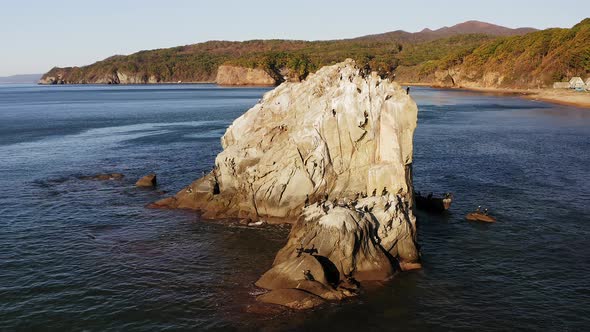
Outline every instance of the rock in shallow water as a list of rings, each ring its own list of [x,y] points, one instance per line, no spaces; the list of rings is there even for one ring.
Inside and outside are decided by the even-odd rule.
[[[83,176],[79,177],[79,179],[86,180],[100,180],[104,181],[105,180],[119,180],[124,178],[124,175],[120,173],[101,173],[103,174],[98,174],[90,176]]]
[[[298,289],[278,289],[262,295],[258,297],[258,300],[262,302],[276,304],[299,310],[310,309],[326,302],[320,298],[320,297]]]
[[[279,251],[271,269],[255,284],[272,291],[258,299],[291,307],[307,308],[329,300],[341,299],[354,294],[357,281],[384,280],[392,277],[397,271],[419,267],[419,254],[416,242],[416,223],[412,208],[413,199],[411,166],[413,149],[412,142],[417,120],[417,105],[398,84],[382,79],[374,73],[367,76],[351,59],[341,63],[323,68],[300,83],[284,83],[266,94],[261,102],[234,121],[222,138],[223,151],[217,156],[215,170],[171,197],[153,203],[151,207],[187,208],[202,211],[204,218],[248,218],[252,220],[289,220],[294,223],[287,245]]]
[[[155,187],[157,184],[157,178],[156,174],[152,173],[150,174],[145,176],[141,178],[136,182],[136,186],[139,187],[147,187],[145,188]]]

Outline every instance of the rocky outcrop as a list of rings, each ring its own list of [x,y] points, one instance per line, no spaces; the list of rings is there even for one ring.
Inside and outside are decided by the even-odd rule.
[[[251,85],[268,86],[277,85],[279,82],[264,70],[255,68],[251,68],[229,65],[222,65],[218,67],[216,79],[216,83],[220,85]]]
[[[217,156],[214,170],[171,197],[154,203],[152,207],[186,208],[202,211],[204,218],[247,218],[252,220],[289,221],[294,223],[287,245],[278,253],[272,268],[255,284],[272,292],[259,299],[296,308],[304,308],[321,303],[316,299],[335,300],[354,295],[359,281],[386,280],[398,271],[420,267],[416,238],[416,222],[412,210],[412,142],[417,120],[417,106],[408,94],[397,84],[361,69],[350,59],[342,63],[323,68],[300,83],[284,83],[264,96],[260,103],[235,120],[222,138],[223,151]]]
[[[54,76],[45,74],[41,78],[38,82],[38,84],[47,85],[66,84],[66,81],[59,75]]]
[[[138,187],[142,187],[151,188],[156,186],[157,184],[157,178],[156,174],[152,173],[141,178],[136,182],[136,186]]]
[[[323,68],[301,83],[284,83],[264,96],[262,101],[236,120],[227,130],[222,139],[223,151],[217,156],[215,170],[179,192],[176,196],[157,202],[156,206],[201,210],[207,218],[237,217],[255,220],[276,218],[297,220],[306,201],[315,203],[326,195],[330,198],[353,198],[358,193],[382,192],[384,188],[393,193],[408,193],[411,189],[412,140],[417,118],[417,105],[396,83],[385,80],[374,74],[365,74],[350,61]]]
[[[415,220],[411,213],[410,202],[404,194],[388,194],[352,200],[336,200],[336,202],[319,202],[305,208],[303,214],[292,229],[287,245],[279,251],[271,268],[256,282],[256,286],[275,292],[280,290],[295,289],[309,293],[325,300],[338,300],[357,294],[359,282],[391,279],[397,271],[420,268],[419,257],[416,241]],[[286,302],[280,304],[274,296],[272,303],[293,307],[293,299],[286,297],[279,297]],[[260,296],[259,301],[268,302],[267,296]]]

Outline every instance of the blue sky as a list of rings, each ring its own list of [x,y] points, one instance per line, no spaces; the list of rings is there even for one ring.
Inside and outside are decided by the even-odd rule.
[[[368,0],[312,1],[308,0],[286,1],[237,1],[136,0],[0,0],[0,76],[44,72],[55,66],[86,65],[114,54],[128,54],[141,50],[176,46],[211,40],[241,40],[279,38],[315,40],[352,37],[401,29],[414,32],[427,27],[435,29],[473,19],[513,27],[530,26],[538,28],[557,27],[570,27],[590,14],[590,0],[549,1],[543,0],[504,0],[486,1],[466,0],[424,1]]]

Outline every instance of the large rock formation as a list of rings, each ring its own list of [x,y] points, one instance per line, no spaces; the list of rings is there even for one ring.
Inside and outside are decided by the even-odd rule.
[[[220,85],[258,85],[263,86],[276,85],[278,81],[262,69],[252,68],[247,68],[238,66],[226,65],[222,65],[218,67],[216,79],[216,83]]]
[[[233,122],[222,138],[223,151],[217,156],[215,170],[182,190],[175,196],[153,203],[153,207],[187,208],[201,211],[206,218],[241,218],[289,221],[295,223],[287,244],[278,254],[272,268],[257,282],[258,286],[272,291],[260,299],[274,303],[280,302],[294,308],[305,308],[322,302],[317,299],[332,300],[354,295],[357,281],[389,279],[399,269],[406,270],[419,267],[419,255],[416,244],[416,227],[412,207],[412,142],[417,120],[417,106],[399,85],[358,68],[351,59],[341,63],[323,68],[300,83],[284,83],[264,96],[262,101]]]
[[[352,198],[358,193],[381,193],[385,187],[390,192],[410,193],[411,186],[412,139],[417,119],[416,103],[396,83],[384,80],[374,74],[365,74],[350,60],[333,66],[325,67],[301,83],[284,83],[264,96],[262,101],[233,122],[222,138],[223,151],[217,156],[215,170],[179,192],[176,196],[157,203],[162,206],[201,210],[207,218],[238,217],[256,220],[277,218],[297,220],[306,201],[315,202],[326,195],[330,198]]]

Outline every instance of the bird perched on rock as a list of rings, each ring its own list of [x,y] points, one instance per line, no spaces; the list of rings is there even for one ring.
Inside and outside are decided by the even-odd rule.
[[[386,187],[384,187],[381,194],[383,196],[387,195],[388,192]]]
[[[306,207],[310,206],[309,205],[309,195],[306,195],[306,197],[304,205]]]
[[[191,189],[190,187],[186,189],[186,192],[190,194],[191,193],[193,193],[192,187]]]
[[[360,198],[360,193],[357,192],[354,198],[354,200],[358,200],[359,196]]]
[[[315,280],[310,270],[303,270],[303,272],[305,280],[314,281],[315,281]]]
[[[335,198],[332,202],[334,207],[338,206],[338,200]]]
[[[362,199],[363,198],[367,198],[368,197],[366,193],[364,192],[362,193],[361,194]]]
[[[372,193],[373,198],[375,196],[376,196],[377,189],[375,188]]]
[[[301,246],[298,248],[296,248],[297,256],[298,259],[304,251],[304,248],[302,243]]]
[[[386,203],[384,207],[384,210],[387,211],[391,206],[391,202],[389,201],[387,202]]]
[[[323,205],[323,209],[325,213],[328,213],[329,209],[330,208],[326,205]]]

